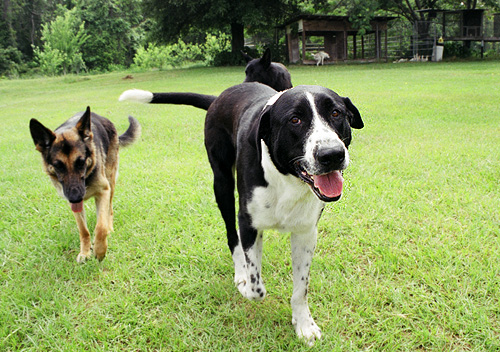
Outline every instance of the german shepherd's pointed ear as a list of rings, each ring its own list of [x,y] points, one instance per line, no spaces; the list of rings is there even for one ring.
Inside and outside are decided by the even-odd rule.
[[[49,129],[42,125],[39,121],[35,119],[30,119],[30,130],[32,138],[37,149],[41,152],[49,148],[52,144],[56,138],[55,134]]]
[[[90,108],[88,105],[86,110],[76,125],[76,128],[79,134],[83,140],[87,140],[88,138],[92,136],[91,127],[91,113]]]
[[[356,129],[360,129],[364,127],[364,124],[361,118],[360,114],[358,110],[350,100],[348,97],[342,97],[343,100],[347,108],[352,114],[353,115],[348,117],[349,123],[351,127]]]
[[[271,52],[270,48],[267,48],[264,53],[261,59],[260,58],[260,62],[264,68],[264,69],[268,69],[270,67],[271,63]]]
[[[246,62],[247,63],[248,63],[254,59],[249,55],[248,54],[241,50],[242,51],[240,51],[242,55]]]

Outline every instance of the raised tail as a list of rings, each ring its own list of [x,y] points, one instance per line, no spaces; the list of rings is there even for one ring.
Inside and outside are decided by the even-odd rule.
[[[216,96],[193,93],[153,93],[148,91],[136,89],[124,91],[119,98],[119,101],[124,101],[126,100],[144,103],[159,104],[171,104],[190,105],[201,109],[208,110],[213,101],[217,98]]]
[[[119,143],[120,147],[125,147],[132,144],[140,137],[141,133],[141,126],[138,121],[134,117],[130,116],[128,117],[129,121],[129,126],[127,130],[121,135],[119,137]]]

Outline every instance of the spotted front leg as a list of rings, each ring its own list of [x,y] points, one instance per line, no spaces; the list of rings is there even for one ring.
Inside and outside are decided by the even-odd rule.
[[[236,246],[233,252],[233,258],[235,269],[235,277],[234,282],[241,294],[245,297],[251,300],[259,301],[265,298],[266,290],[261,277],[262,245],[262,241],[263,237],[262,232],[259,232],[253,245],[245,251],[242,248],[241,243]]]
[[[315,229],[311,233],[301,234],[292,233],[291,239],[292,253],[293,279],[293,293],[291,301],[292,311],[292,322],[298,337],[305,340],[308,345],[313,345],[316,340],[321,338],[321,331],[312,318],[308,305],[308,298],[309,276],[312,259],[316,244],[317,236],[317,230]]]

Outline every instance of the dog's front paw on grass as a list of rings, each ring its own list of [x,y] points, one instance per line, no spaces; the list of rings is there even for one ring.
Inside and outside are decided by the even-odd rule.
[[[94,245],[93,252],[94,250],[94,256],[100,261],[101,261],[105,258],[107,250],[107,241],[103,241],[105,242],[96,242]]]
[[[76,258],[77,263],[83,264],[84,263],[91,258],[91,252],[89,251],[85,253],[81,252],[78,254],[77,259]]]
[[[321,329],[317,325],[312,318],[308,319],[304,319],[299,322],[295,319],[292,320],[293,325],[295,326],[295,330],[298,337],[300,339],[309,346],[313,346],[315,342],[321,338]]]
[[[246,280],[242,280],[237,283],[235,282],[238,289],[243,296],[248,299],[254,301],[261,301],[265,298],[266,294],[266,290],[263,284],[256,284],[252,283],[248,284]]]

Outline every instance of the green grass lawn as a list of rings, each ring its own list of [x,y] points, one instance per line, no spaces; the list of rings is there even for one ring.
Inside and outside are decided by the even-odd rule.
[[[203,145],[204,111],[185,106],[118,103],[120,92],[133,87],[155,91],[191,91],[215,95],[244,79],[243,67],[237,68],[198,68],[134,74],[132,80],[122,79],[128,73],[6,81],[0,83],[0,351],[61,351],[268,351],[311,350],[296,338],[291,322],[292,280],[289,235],[271,231],[265,234],[263,270],[268,296],[262,303],[247,302],[234,287],[232,261],[226,242],[224,226],[212,194],[212,176]],[[366,128],[355,131],[350,150],[352,162],[345,174],[344,197],[338,202],[327,206],[319,225],[319,241],[312,268],[309,300],[312,313],[324,336],[311,351],[500,351],[500,62],[475,62],[471,63],[336,65],[321,67],[290,66],[293,84],[321,84],[349,97],[361,112]],[[139,143],[121,151],[120,174],[115,195],[115,231],[110,237],[107,257],[101,264],[94,259],[82,265],[75,263],[80,244],[75,222],[67,203],[58,197],[47,176],[42,171],[40,157],[31,140],[28,123],[34,117],[52,129],[89,104],[94,111],[111,119],[122,133],[127,127],[129,113],[141,121],[143,134]],[[95,205],[91,201],[86,205],[89,227],[95,227]]]

